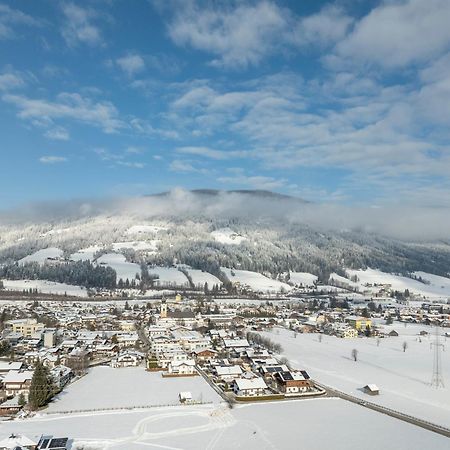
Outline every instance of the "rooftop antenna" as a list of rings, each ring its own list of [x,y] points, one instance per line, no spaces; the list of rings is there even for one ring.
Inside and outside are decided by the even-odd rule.
[[[430,347],[434,349],[433,374],[432,376],[431,385],[437,389],[445,387],[442,373],[441,358],[441,347],[444,352],[445,350],[445,345],[440,343],[440,331],[438,326],[436,326],[435,331],[435,342],[430,343]]]

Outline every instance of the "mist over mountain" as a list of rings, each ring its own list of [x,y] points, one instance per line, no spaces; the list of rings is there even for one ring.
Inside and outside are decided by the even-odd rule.
[[[119,242],[152,242],[156,251],[142,252],[124,244],[122,252],[130,262],[169,265],[175,261],[214,273],[222,266],[240,268],[270,274],[274,277],[286,271],[304,271],[316,274],[326,279],[330,272],[342,272],[346,268],[359,268],[372,267],[387,271],[403,273],[420,270],[447,276],[450,260],[450,249],[443,221],[448,221],[449,212],[443,209],[350,207],[338,205],[309,203],[304,200],[267,191],[229,191],[176,189],[169,192],[142,197],[40,204],[1,214],[0,262],[12,263],[40,249],[54,247],[62,249],[68,258],[72,252],[94,245],[110,251]],[[133,226],[158,226],[158,232],[153,234],[133,232]]]

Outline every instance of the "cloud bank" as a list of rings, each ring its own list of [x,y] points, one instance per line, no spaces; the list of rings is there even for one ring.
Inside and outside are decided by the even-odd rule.
[[[43,223],[74,220],[102,216],[115,217],[123,216],[132,217],[137,221],[165,218],[180,220],[210,220],[237,219],[252,224],[259,223],[273,223],[276,227],[293,226],[306,226],[318,232],[342,232],[357,231],[411,242],[433,242],[450,240],[450,233],[446,225],[450,220],[450,208],[414,207],[391,207],[345,206],[334,204],[322,204],[305,202],[299,199],[260,191],[251,191],[247,193],[220,191],[198,193],[181,189],[175,189],[167,193],[143,197],[112,198],[100,200],[77,200],[66,202],[33,203],[14,210],[4,211],[0,214],[0,224],[23,223]]]

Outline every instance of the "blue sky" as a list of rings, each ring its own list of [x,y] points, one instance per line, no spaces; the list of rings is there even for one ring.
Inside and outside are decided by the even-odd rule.
[[[316,201],[352,204],[402,204],[447,206],[450,201],[449,153],[450,83],[450,6],[449,0],[399,0],[283,1],[95,0],[79,2],[0,0],[0,118],[1,152],[0,203],[4,209],[30,201],[148,194],[176,188],[269,189]]]

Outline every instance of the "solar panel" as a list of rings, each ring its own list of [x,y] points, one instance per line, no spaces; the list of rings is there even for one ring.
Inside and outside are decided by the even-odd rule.
[[[50,440],[49,438],[42,438],[38,445],[38,448],[43,450],[48,448],[47,447],[47,446]]]
[[[66,445],[68,440],[68,438],[55,438],[53,439],[52,439],[49,446],[47,447],[50,449],[66,449]]]
[[[300,371],[306,380],[310,379],[310,377],[308,373],[306,371],[302,370],[303,371]]]

